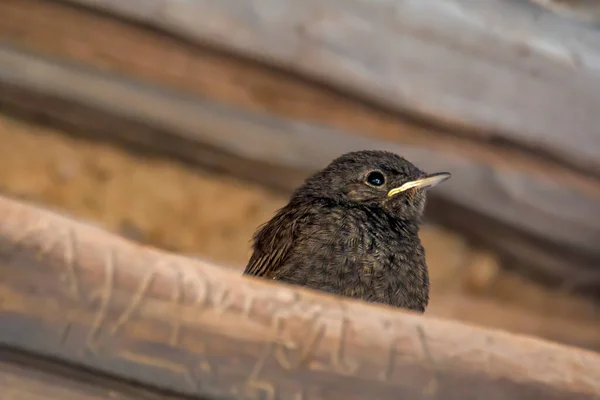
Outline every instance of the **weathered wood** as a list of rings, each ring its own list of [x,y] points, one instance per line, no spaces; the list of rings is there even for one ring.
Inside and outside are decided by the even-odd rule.
[[[246,184],[234,178],[184,165],[180,162],[137,152],[126,152],[116,146],[82,140],[80,136],[68,137],[61,131],[27,121],[20,121],[0,113],[0,169],[1,194],[8,193],[12,198],[33,200],[35,206],[68,211],[84,221],[122,235],[128,239],[203,260],[212,260],[241,273],[249,256],[249,239],[257,226],[269,219],[273,212],[285,202],[285,197],[250,183]],[[479,248],[455,232],[430,224],[425,224],[421,232],[430,272],[431,292],[428,314],[541,337],[556,342],[600,351],[600,308],[588,299],[572,293],[564,293],[523,276],[523,271],[506,271],[501,264],[515,269],[514,261],[500,259],[497,252]],[[588,283],[594,277],[582,276],[580,283]],[[575,276],[571,267],[566,270],[568,276]],[[464,298],[457,293],[469,293]],[[546,258],[554,260],[550,253]]]
[[[597,245],[600,235],[600,187],[596,180],[545,165],[541,168],[528,168],[525,161],[515,171],[508,166],[484,164],[479,158],[486,148],[467,154],[451,152],[444,148],[411,145],[371,139],[358,134],[283,119],[263,114],[233,108],[191,95],[187,95],[110,74],[106,74],[3,47],[0,51],[0,103],[32,110],[50,119],[65,121],[81,130],[91,132],[103,137],[114,137],[203,164],[213,166],[287,190],[294,188],[309,173],[323,166],[342,152],[365,148],[383,148],[401,153],[426,170],[450,170],[454,175],[452,184],[434,191],[443,201],[458,204],[471,213],[481,214],[488,223],[499,220],[512,229],[521,230],[553,244],[561,265],[572,265],[566,271],[547,265],[546,259],[539,263],[539,268],[562,279],[573,274],[569,271],[578,266],[583,270],[596,268],[600,250]],[[443,207],[437,206],[432,212],[441,220],[468,230],[473,235],[483,237],[502,248],[513,248],[512,240],[502,235],[496,238],[486,223],[470,224],[469,213],[458,219],[455,211],[443,212]],[[528,255],[527,262],[540,258],[530,251],[525,237],[517,251]],[[574,248],[578,257],[565,250],[569,256],[560,261],[560,247]],[[515,157],[513,167],[520,161]],[[564,229],[555,229],[558,223]]]
[[[316,85],[237,58],[215,53],[151,29],[59,2],[35,0],[6,0],[0,4],[0,34],[9,41],[38,52],[158,83],[189,94],[196,94],[251,111],[266,111],[288,117],[338,127],[341,131],[336,140],[349,129],[367,137],[397,142],[406,147],[425,148],[432,154],[451,154],[456,159],[469,161],[460,165],[460,175],[469,175],[469,194],[475,187],[486,195],[466,196],[464,191],[458,202],[468,212],[458,219],[453,211],[443,212],[438,207],[430,209],[439,221],[450,221],[449,226],[462,229],[522,263],[563,279],[573,277],[574,266],[580,266],[582,271],[597,269],[597,223],[588,219],[597,212],[591,204],[598,204],[597,195],[580,194],[590,188],[597,191],[598,182],[570,166],[546,159],[513,144],[480,141],[469,135],[455,135],[451,132],[427,128],[362,105],[324,90]],[[84,130],[92,130],[103,136],[125,134],[147,144],[150,140],[155,149],[238,173],[288,190],[307,173],[321,166],[318,162],[305,169],[276,168],[271,161],[242,159],[236,152],[217,144],[210,148],[194,146],[176,139],[171,132],[155,133],[151,139],[130,123],[113,122],[101,121],[87,112],[84,119],[79,105],[72,105],[33,102],[30,95],[24,102],[30,107],[34,105],[50,119],[68,120]],[[468,224],[477,212],[492,223]],[[330,146],[329,141],[321,139],[318,145]],[[582,273],[575,273],[574,281],[581,281]],[[515,202],[520,204],[515,214],[511,208]],[[551,243],[540,245],[538,238]],[[202,132],[192,132],[195,137],[202,136]],[[559,220],[562,229],[554,229]],[[569,36],[561,35],[560,40],[565,41]],[[14,92],[5,90],[5,97]],[[545,31],[539,35],[553,35]],[[538,182],[534,188],[530,180]],[[450,199],[440,193],[446,202]],[[337,155],[331,150],[329,157]],[[582,36],[576,40],[588,40]]]
[[[561,16],[564,16],[588,23],[592,23],[596,24],[600,23],[600,3],[596,0],[529,0]]]
[[[456,128],[461,127],[488,140],[501,139],[538,152],[545,152],[567,163],[600,176],[600,136],[597,129],[600,112],[600,31],[587,29],[544,13],[525,1],[490,0],[486,1],[454,0],[441,2],[437,0],[402,1],[394,0],[308,0],[300,2],[289,0],[200,0],[189,2],[162,0],[66,0],[70,3],[92,7],[148,24],[198,43],[210,45],[266,62],[320,81],[385,107],[409,113]]]
[[[0,345],[52,357],[58,363],[65,361],[153,388],[167,389],[180,394],[212,398],[238,397],[242,398],[315,399],[332,398],[359,399],[369,398],[394,399],[398,398],[460,400],[490,396],[497,399],[533,398],[556,399],[588,399],[600,396],[600,355],[522,336],[460,324],[265,281],[243,277],[234,272],[180,256],[171,255],[131,243],[90,226],[7,199],[0,200]],[[12,383],[12,393],[30,394],[29,400],[43,399],[41,392]],[[3,358],[0,381],[10,381],[11,370]],[[46,373],[69,375],[49,368],[41,368]]]
[[[25,353],[6,348],[0,348],[0,387],[2,391],[2,400],[146,400],[184,400],[182,396],[175,396],[160,392],[151,391],[130,383],[100,374],[96,371],[87,371],[75,365],[63,364],[44,359],[38,355]]]
[[[532,313],[521,308],[481,298],[475,298],[459,294],[439,296],[437,301],[429,306],[427,310],[427,315],[456,320],[463,322],[499,329],[515,333],[539,337],[549,340],[589,349],[600,352],[600,323],[593,320],[585,322],[574,320],[568,322],[563,318],[542,314]]]

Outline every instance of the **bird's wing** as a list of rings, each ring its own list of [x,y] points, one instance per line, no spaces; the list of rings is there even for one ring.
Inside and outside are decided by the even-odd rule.
[[[270,278],[277,269],[283,265],[288,255],[294,241],[294,236],[295,224],[292,218],[287,214],[278,214],[270,222],[259,229],[255,235],[254,240],[254,251],[244,271],[244,275],[249,275]]]

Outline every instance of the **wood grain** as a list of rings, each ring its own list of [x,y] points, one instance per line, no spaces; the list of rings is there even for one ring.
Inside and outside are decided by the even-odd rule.
[[[600,355],[543,341],[339,298],[299,288],[243,277],[233,271],[127,242],[98,229],[28,205],[2,198],[0,207],[0,345],[91,369],[116,381],[126,379],[146,388],[206,398],[287,399],[363,398],[396,399],[400,396],[415,399],[472,399],[491,396],[495,399],[535,398],[558,399],[588,399],[600,396]],[[14,382],[15,363],[54,374],[60,373],[19,358],[0,365],[0,382]],[[45,399],[31,387],[13,383],[9,388],[17,396],[29,393],[32,400]],[[19,380],[26,382],[29,374],[36,382],[44,380],[31,371]]]
[[[73,2],[30,0],[6,0],[0,3],[0,34],[6,41],[39,53],[78,63],[169,88],[169,96],[211,100],[244,110],[284,132],[299,131],[293,120],[306,121],[306,128],[323,135],[330,133],[319,124],[335,128],[330,141],[311,137],[312,142],[301,146],[308,149],[307,167],[283,165],[280,160],[249,160],[238,150],[193,131],[194,143],[179,138],[167,129],[150,134],[115,115],[92,115],[80,107],[97,107],[77,103],[79,98],[70,97],[71,104],[65,105],[65,92],[60,99],[33,101],[31,92],[40,97],[39,86],[28,86],[27,93],[16,101],[14,90],[5,89],[4,97],[12,96],[11,106],[18,102],[51,120],[67,120],[81,130],[95,132],[102,137],[127,136],[128,140],[152,146],[154,150],[233,172],[288,191],[305,176],[347,147],[331,146],[331,140],[344,140],[347,133],[377,140],[364,143],[387,147],[390,142],[400,143],[399,149],[424,149],[433,157],[441,157],[441,163],[433,163],[430,157],[417,155],[417,160],[424,158],[424,167],[438,168],[447,164],[449,153],[453,160],[450,167],[467,179],[457,186],[453,197],[440,193],[445,203],[452,201],[468,211],[458,218],[453,207],[430,207],[430,216],[470,235],[534,270],[570,282],[586,282],[598,265],[598,223],[595,218],[600,184],[592,171],[561,158],[549,157],[547,151],[504,136],[488,141],[489,137],[435,126],[433,122],[408,118],[360,103],[364,96],[345,97],[316,83],[276,69],[266,63],[254,63],[226,52],[235,52],[226,46],[217,46],[214,52],[193,38],[187,40],[121,18],[124,4],[97,3],[109,13],[93,12],[91,8],[73,6]],[[523,40],[535,47],[536,56],[554,54],[543,43],[561,46],[577,60],[577,70],[595,71],[594,40],[586,31],[571,31],[543,15],[532,20],[533,8],[526,8],[517,19],[514,11],[526,6],[505,2],[467,3],[458,1],[457,6],[471,18],[492,18],[493,40],[484,48],[461,56],[485,58],[502,66],[536,67],[528,71],[549,85],[554,85],[550,72],[561,59],[545,59],[538,63],[521,65],[522,54],[514,60],[506,50]],[[416,19],[402,34],[423,38],[423,29],[414,31],[415,24],[430,24],[438,20]],[[443,8],[435,11],[445,24],[455,25],[457,15]],[[158,3],[150,1],[129,10],[137,15],[153,9]],[[462,43],[455,49],[470,49],[485,37],[477,34],[475,42]],[[322,152],[319,145],[332,150],[317,161],[310,159],[310,154]],[[450,45],[465,38],[446,35],[440,45]],[[532,36],[514,37],[514,24]],[[157,120],[152,116],[132,117],[149,125]],[[172,17],[152,15],[159,22],[146,21],[156,26]],[[279,121],[264,119],[264,112],[286,118]],[[202,123],[194,126],[213,131],[215,126]],[[414,5],[397,3],[398,7],[415,11]],[[468,223],[483,214],[485,222]],[[259,135],[260,140],[272,140],[273,136]],[[229,125],[230,129],[242,129],[241,125]],[[438,26],[434,24],[427,28],[436,31]],[[572,142],[572,134],[562,138]],[[243,142],[243,135],[233,136]]]
[[[596,156],[600,147],[600,136],[596,133],[600,112],[600,31],[572,24],[545,13],[525,1],[492,0],[483,2],[456,0],[441,2],[434,0],[405,1],[391,0],[310,0],[299,2],[291,0],[204,0],[189,2],[162,0],[67,0],[73,4],[88,6],[150,25],[200,44],[213,46],[292,71],[384,107],[404,112],[488,139],[503,140],[545,153],[562,161],[600,175],[600,162]]]
[[[250,238],[257,227],[272,216],[276,209],[285,204],[285,197],[254,184],[207,170],[199,170],[172,159],[129,151],[107,143],[90,141],[48,127],[8,117],[0,113],[0,173],[1,193],[16,199],[30,199],[36,206],[58,210],[67,210],[81,222],[90,223],[134,241],[235,269],[241,273],[249,256]],[[498,253],[472,246],[460,234],[426,223],[420,233],[427,259],[431,289],[428,314],[531,335],[600,352],[600,309],[588,299],[534,282],[519,271],[506,271],[501,267]],[[567,275],[574,276],[571,265],[565,264]],[[505,235],[512,239],[513,248],[520,242],[510,235]],[[549,252],[544,258],[559,263]],[[594,278],[582,277],[587,285]],[[508,266],[515,268],[515,262],[507,262]]]
[[[427,171],[448,170],[454,174],[453,183],[435,191],[431,213],[452,226],[457,226],[502,248],[513,248],[514,231],[522,231],[552,247],[560,265],[569,265],[565,271],[547,264],[546,260],[538,263],[538,268],[564,280],[578,266],[583,272],[597,268],[599,255],[597,244],[600,237],[600,187],[595,180],[574,174],[544,173],[549,171],[494,168],[466,155],[420,145],[412,145],[371,139],[357,133],[338,130],[230,107],[194,96],[110,74],[4,47],[0,51],[0,100],[4,105],[27,109],[50,120],[58,120],[101,138],[115,138],[151,148],[155,151],[215,167],[289,191],[298,185],[306,175],[321,167],[343,152],[367,148],[382,148],[402,154]],[[474,215],[482,215],[485,222],[501,221],[513,231],[512,236],[494,235],[494,229],[484,223],[469,224]],[[455,211],[444,212],[444,205],[436,206],[435,195],[443,202],[457,204],[469,212],[460,219]],[[528,254],[528,261],[540,259],[536,252],[529,249],[526,234],[515,253]],[[565,229],[555,229],[558,222]]]
[[[595,0],[530,0],[541,6],[558,15],[578,20],[582,22],[589,23],[596,25],[600,24],[600,3]]]
[[[171,395],[163,392],[149,390],[134,384],[92,371],[83,369],[79,366],[47,359],[38,355],[4,347],[0,351],[0,384],[3,400],[184,400],[182,396]]]
[[[458,294],[450,295],[446,294],[438,297],[437,301],[429,306],[427,310],[427,315],[448,319],[458,320],[462,322],[499,329],[519,334],[525,334],[575,346],[583,347],[600,353],[600,338],[598,334],[600,327],[600,321],[594,318],[588,321],[574,320],[567,321],[563,318],[533,311],[484,298]]]

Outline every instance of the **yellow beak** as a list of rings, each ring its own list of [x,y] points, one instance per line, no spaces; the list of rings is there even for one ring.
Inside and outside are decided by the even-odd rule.
[[[431,187],[435,186],[450,178],[452,174],[445,172],[438,173],[432,174],[424,178],[413,181],[407,182],[399,187],[391,189],[388,193],[388,197],[391,197],[397,194],[405,191],[409,189],[415,189]]]

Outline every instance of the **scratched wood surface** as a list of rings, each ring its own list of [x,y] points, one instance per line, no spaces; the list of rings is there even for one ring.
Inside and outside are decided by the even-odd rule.
[[[0,355],[0,382],[4,393],[12,393],[14,398],[63,400],[58,394],[86,393],[83,399],[90,399],[114,385],[114,393],[129,390],[123,379],[147,390],[166,390],[170,393],[214,399],[234,398],[257,399],[396,399],[402,396],[413,399],[591,399],[600,397],[600,355],[535,339],[357,302],[306,290],[240,276],[237,272],[137,245],[92,227],[26,204],[0,197]],[[72,366],[81,366],[98,376],[88,381],[68,372]],[[139,391],[128,398],[152,398]],[[60,379],[72,381],[59,387]]]
[[[546,136],[532,148],[517,136],[483,136],[465,132],[455,126],[436,126],[434,119],[426,121],[401,116],[398,104],[386,100],[388,112],[362,103],[370,99],[359,90],[350,98],[290,74],[205,48],[201,36],[219,31],[227,13],[239,10],[241,20],[233,15],[228,28],[255,29],[254,23],[243,20],[248,10],[235,1],[179,3],[157,0],[142,2],[80,1],[109,11],[104,15],[63,2],[35,0],[7,0],[0,2],[0,34],[7,43],[45,56],[40,59],[5,46],[0,71],[0,104],[25,109],[49,121],[57,121],[103,138],[116,137],[180,158],[218,168],[289,191],[307,175],[344,151],[360,148],[387,148],[400,152],[427,170],[447,169],[454,173],[453,183],[437,191],[429,214],[440,222],[470,235],[538,273],[564,281],[587,282],[600,263],[600,180],[592,169],[577,164],[585,159],[577,150],[566,158],[546,154],[574,145],[591,150],[597,133],[586,128],[588,119],[600,115],[593,108],[600,103],[579,88],[580,83],[596,95],[595,84],[597,34],[544,14],[533,20],[535,7],[527,7],[525,1],[449,2],[442,8],[416,6],[414,2],[395,2],[402,12],[392,26],[406,18],[414,21],[398,31],[407,37],[416,36],[433,46],[413,24],[424,24],[435,33],[442,28],[477,29],[454,20],[461,14],[495,27],[485,36],[479,31],[474,37],[490,41],[483,50],[471,43],[462,43],[464,62],[481,56],[486,64],[524,68],[537,77],[534,81],[553,93],[543,95],[552,106],[544,110],[521,107],[507,99],[505,104],[529,115],[510,119],[517,124],[537,119],[558,129],[551,115],[570,125],[569,134]],[[486,97],[492,94],[483,84],[470,104],[485,104],[491,114],[505,116],[503,108]],[[268,34],[263,43],[252,35],[245,52],[279,49],[270,40],[281,35]],[[343,71],[343,59],[338,64],[299,66],[324,69],[322,80],[344,91],[327,70]],[[229,35],[212,44],[227,53],[240,53],[237,35]],[[201,11],[189,15],[212,15],[212,24],[193,23],[181,18],[185,9],[192,6]],[[173,36],[110,16],[111,12],[132,19],[149,17],[144,22],[167,29]],[[520,100],[545,107],[549,104],[535,101],[515,77],[513,87]],[[523,60],[513,40],[534,54]],[[71,61],[90,69],[54,62],[52,58]],[[325,46],[322,41],[303,43],[309,49]],[[439,36],[428,38],[442,48],[456,43],[437,42]],[[427,94],[427,84],[410,100],[419,103],[421,92]],[[321,6],[335,14],[335,0]],[[456,82],[439,71],[429,71],[434,76]],[[351,14],[361,1],[351,1],[347,12]],[[351,57],[360,56],[361,47],[349,49]],[[562,111],[556,109],[561,101],[569,106]],[[528,33],[523,37],[513,37],[515,31]],[[488,54],[494,48],[503,49],[499,54]],[[165,13],[153,14],[160,4]],[[273,20],[286,19],[286,11]],[[469,51],[472,45],[485,52]],[[95,74],[99,69],[114,75]],[[275,29],[274,25],[263,24],[264,29]],[[452,3],[460,13],[451,13]]]
[[[285,204],[288,196],[234,177],[195,168],[175,160],[127,150],[109,143],[91,141],[45,126],[0,114],[0,193],[19,199],[26,199],[55,210],[66,211],[80,221],[90,222],[135,241],[170,251],[210,260],[219,265],[242,271],[250,255],[250,238],[258,226],[270,218],[277,209]],[[487,250],[473,248],[460,234],[427,223],[422,227],[421,236],[426,252],[432,288],[427,314],[539,337],[600,352],[600,310],[595,310],[594,303],[568,292],[534,282],[516,271],[509,272],[501,268],[497,255]]]

